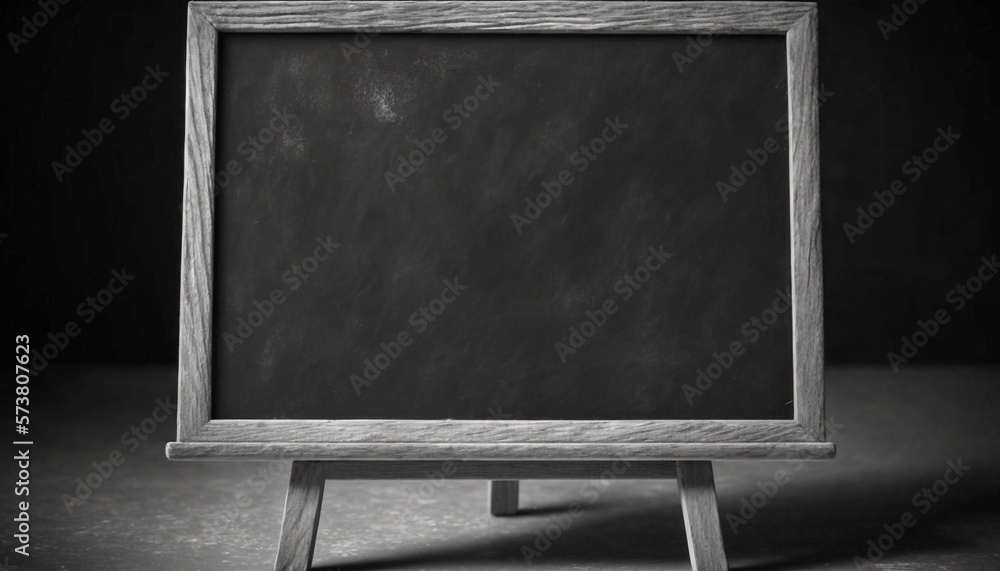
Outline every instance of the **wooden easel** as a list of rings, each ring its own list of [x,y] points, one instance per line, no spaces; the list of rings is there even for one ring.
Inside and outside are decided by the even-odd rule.
[[[440,466],[441,462],[355,462],[293,461],[275,566],[275,571],[307,571],[312,563],[326,480],[373,479],[420,479]],[[675,462],[631,462],[627,471],[616,477],[636,479],[677,479],[691,562],[694,571],[724,571],[728,569],[722,537],[712,465],[710,461],[679,461]],[[491,514],[498,516],[509,516],[517,513],[519,479],[593,478],[607,468],[608,462],[587,461],[498,463],[477,461],[456,461],[454,473],[446,476],[450,479],[490,479],[489,505]]]

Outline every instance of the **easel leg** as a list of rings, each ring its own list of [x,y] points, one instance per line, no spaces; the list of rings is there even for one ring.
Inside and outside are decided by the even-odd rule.
[[[287,494],[275,566],[275,571],[307,571],[312,562],[325,485],[324,473],[320,462],[293,461]]]
[[[495,516],[501,516],[516,515],[518,507],[519,481],[515,480],[496,480],[490,482],[490,492],[489,497],[490,513]]]
[[[712,464],[706,460],[695,462],[677,462],[677,479],[684,518],[692,567],[696,571],[726,571],[728,566],[724,549]]]

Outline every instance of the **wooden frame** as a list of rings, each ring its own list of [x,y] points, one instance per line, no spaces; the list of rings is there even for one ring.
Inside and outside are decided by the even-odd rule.
[[[818,129],[817,19],[815,4],[786,2],[486,1],[429,1],[291,2],[191,2],[188,21],[185,164],[177,441],[166,446],[170,459],[287,459],[311,461],[432,460],[503,461],[604,461],[622,457],[640,461],[729,459],[828,458],[835,454],[833,444],[825,442],[823,368],[822,267],[820,232]],[[306,420],[215,420],[211,418],[213,197],[217,44],[219,32],[308,32],[359,32],[666,34],[773,34],[786,36],[788,76],[794,410],[794,420],[530,421]]]

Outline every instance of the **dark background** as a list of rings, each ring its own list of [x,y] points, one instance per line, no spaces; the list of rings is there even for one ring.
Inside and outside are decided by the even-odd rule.
[[[71,0],[15,55],[8,42],[4,49],[8,162],[4,171],[4,207],[7,217],[0,246],[7,279],[13,282],[13,326],[37,340],[76,319],[76,305],[106,286],[112,271],[124,267],[137,279],[54,360],[61,361],[174,362],[177,352],[180,251],[186,2],[137,2],[93,3]],[[833,93],[822,107],[822,166],[827,344],[829,362],[880,361],[937,308],[945,306],[946,292],[975,273],[981,256],[997,252],[995,104],[990,79],[997,52],[994,38],[997,3],[928,1],[887,42],[875,23],[892,15],[892,2],[820,2],[820,75],[826,91]],[[915,358],[922,362],[996,361],[1000,353],[1000,333],[994,324],[1000,313],[1000,284],[990,283]],[[886,190],[907,159],[932,144],[937,128],[950,126],[963,137],[867,232],[850,245],[841,225],[856,218],[855,209],[873,201],[872,192]],[[110,103],[142,80],[146,66],[157,66],[171,75],[124,121],[115,120],[116,130],[60,184],[52,173],[51,161],[63,159],[65,145],[79,142],[81,129],[93,129],[102,118],[111,117]],[[19,32],[22,18],[39,10],[35,2],[6,3],[3,31]]]

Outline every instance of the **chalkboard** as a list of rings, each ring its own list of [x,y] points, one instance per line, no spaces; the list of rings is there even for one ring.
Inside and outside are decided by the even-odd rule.
[[[742,328],[791,287],[787,143],[774,126],[787,123],[785,45],[777,35],[716,37],[696,60],[676,66],[673,54],[687,54],[686,36],[604,35],[380,35],[361,53],[353,53],[354,36],[344,34],[239,34],[221,38],[216,165],[240,158],[240,144],[281,113],[290,116],[280,130],[216,197],[214,418],[357,418],[484,419],[499,408],[522,419],[775,419],[792,417],[791,318],[787,310],[766,326]],[[781,142],[737,191],[723,199],[715,186],[768,137]],[[714,362],[714,352],[726,366],[708,389],[688,400],[681,386],[697,387],[698,372]],[[287,299],[265,318],[252,302],[267,299],[274,290]],[[293,272],[327,238],[339,246],[319,249],[326,259]],[[240,327],[253,313],[262,317],[259,327]],[[747,346],[739,358],[729,353],[733,341]]]
[[[483,425],[570,427],[579,441],[611,441],[653,428],[658,440],[729,442],[800,442],[822,439],[821,308],[816,173],[814,23],[810,12],[770,3],[765,17],[743,5],[706,4],[700,17],[687,5],[627,3],[586,24],[552,6],[511,16],[482,3],[410,3],[392,18],[372,17],[371,3],[334,7],[318,5],[266,19],[210,4],[200,41],[196,21],[189,44],[189,132],[207,130],[208,150],[190,148],[185,212],[186,274],[182,338],[181,405],[189,382],[187,441],[292,442],[297,437],[274,427],[310,427],[309,442],[424,440],[406,427],[445,427],[464,442],[489,441]],[[461,21],[433,16],[434,4],[466,11]],[[528,441],[559,442],[557,432],[528,436]],[[367,427],[368,432],[332,435],[346,425]]]

